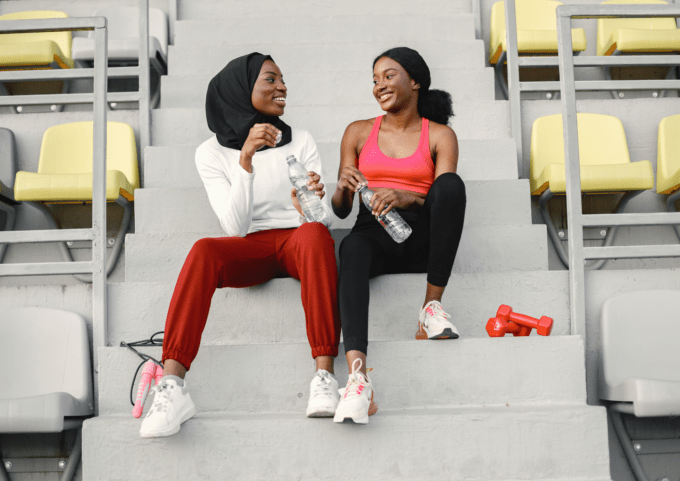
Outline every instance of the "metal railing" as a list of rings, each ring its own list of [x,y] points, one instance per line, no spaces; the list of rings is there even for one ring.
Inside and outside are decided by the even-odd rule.
[[[559,56],[526,56],[520,57],[518,51],[515,0],[504,0],[507,42],[507,54],[508,98],[510,105],[510,118],[512,135],[516,142],[517,151],[518,173],[520,178],[529,178],[530,164],[524,161],[521,118],[521,92],[556,92],[561,90],[561,81],[542,81],[520,82],[519,71],[520,67],[534,67],[539,68],[560,67]],[[572,67],[617,67],[643,65],[664,66],[674,67],[680,64],[678,56],[658,55],[605,57],[601,56],[574,56],[569,42],[569,55],[572,60]],[[621,90],[649,90],[680,89],[680,80],[580,80],[573,83],[573,87],[576,91]],[[595,18],[605,16],[618,16],[615,12],[621,12],[631,7],[627,5],[593,5],[587,7],[598,7],[607,11],[609,15],[602,13],[593,16],[577,14],[578,18]],[[563,46],[560,42],[559,29],[558,31],[558,51],[562,51]],[[624,15],[630,17],[643,16],[636,14]],[[667,7],[660,5],[659,12]],[[568,33],[571,42],[571,28]],[[669,5],[668,8],[677,8]]]
[[[566,188],[568,231],[571,326],[571,334],[586,335],[585,277],[584,264],[587,259],[680,257],[680,245],[651,245],[584,247],[583,227],[605,226],[680,225],[680,213],[606,214],[582,214],[580,167],[576,107],[576,90],[680,89],[680,80],[629,80],[575,81],[574,66],[631,66],[666,65],[671,66],[680,64],[680,55],[646,55],[603,57],[584,57],[574,58],[572,47],[571,19],[615,17],[629,18],[644,17],[680,17],[680,6],[676,5],[566,5],[557,7],[558,53],[564,141],[565,150]],[[544,59],[529,59],[531,65],[539,65]],[[553,91],[555,82],[546,82]]]
[[[59,71],[43,70],[26,72],[0,72],[0,81],[18,79],[93,78],[94,90],[93,94],[76,94],[80,103],[84,101],[93,103],[93,132],[92,229],[45,230],[0,232],[0,243],[38,243],[60,241],[92,241],[92,261],[39,263],[0,264],[0,276],[29,275],[74,274],[92,273],[93,331],[93,354],[96,367],[97,357],[97,347],[106,345],[107,325],[106,258],[106,186],[107,104],[107,23],[104,17],[76,18],[13,20],[0,21],[0,34],[51,31],[95,30],[95,60],[93,68],[70,71]],[[41,103],[75,103],[72,98],[73,94],[57,94],[53,95],[0,97],[0,106],[35,103],[33,97],[43,97]]]

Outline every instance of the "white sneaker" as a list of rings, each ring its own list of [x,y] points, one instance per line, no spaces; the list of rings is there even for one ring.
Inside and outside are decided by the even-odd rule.
[[[338,383],[334,376],[326,370],[321,369],[317,371],[310,384],[310,395],[306,413],[307,417],[332,417],[335,413],[340,396],[338,390]]]
[[[448,320],[451,316],[444,311],[440,302],[436,301],[430,301],[421,309],[419,317],[419,330],[416,335],[416,339],[455,339],[460,336],[455,326]]]
[[[181,424],[195,415],[196,411],[196,407],[188,393],[186,381],[184,381],[184,386],[179,386],[175,380],[166,378],[162,378],[161,383],[154,387],[155,396],[152,406],[142,423],[140,434],[142,438],[156,438],[169,436],[179,432]]]
[[[369,415],[374,414],[377,410],[377,406],[373,401],[374,392],[370,378],[359,371],[362,363],[361,359],[356,359],[353,363],[352,368],[352,372],[349,377],[346,387],[340,391],[341,398],[335,413],[334,422],[338,423],[342,423],[350,421],[359,424],[367,424]]]

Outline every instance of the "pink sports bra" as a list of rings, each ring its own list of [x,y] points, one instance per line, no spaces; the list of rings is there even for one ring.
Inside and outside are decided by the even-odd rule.
[[[434,180],[435,168],[431,156],[429,146],[429,120],[422,117],[422,126],[420,140],[415,153],[408,157],[402,158],[394,158],[384,155],[381,151],[378,144],[378,134],[383,116],[378,116],[375,121],[369,137],[360,154],[357,167],[368,180],[369,188],[391,188],[411,191],[423,194],[427,194]]]

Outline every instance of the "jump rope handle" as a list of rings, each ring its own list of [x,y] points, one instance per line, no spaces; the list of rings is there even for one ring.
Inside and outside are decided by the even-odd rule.
[[[133,417],[137,418],[141,417],[143,410],[145,401],[149,392],[152,379],[154,379],[156,372],[156,365],[153,361],[149,360],[144,365],[135,403],[132,412]]]
[[[156,386],[159,385],[163,376],[164,370],[161,366],[156,364],[155,367],[155,372],[154,377]]]

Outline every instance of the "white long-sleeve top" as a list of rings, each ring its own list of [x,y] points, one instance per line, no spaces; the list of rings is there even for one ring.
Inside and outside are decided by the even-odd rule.
[[[248,172],[239,165],[240,151],[221,146],[214,135],[197,148],[195,158],[197,169],[206,189],[210,203],[226,235],[230,237],[243,237],[250,233],[271,229],[295,228],[301,225],[301,217],[293,205],[290,194],[293,187],[288,177],[288,168],[286,157],[292,154],[309,171],[315,172],[321,176],[320,183],[324,183],[321,162],[316,144],[310,134],[304,130],[292,128],[292,141],[287,145],[255,153],[252,162],[252,173]],[[330,197],[327,193],[321,201],[331,220],[333,215],[330,203]]]

